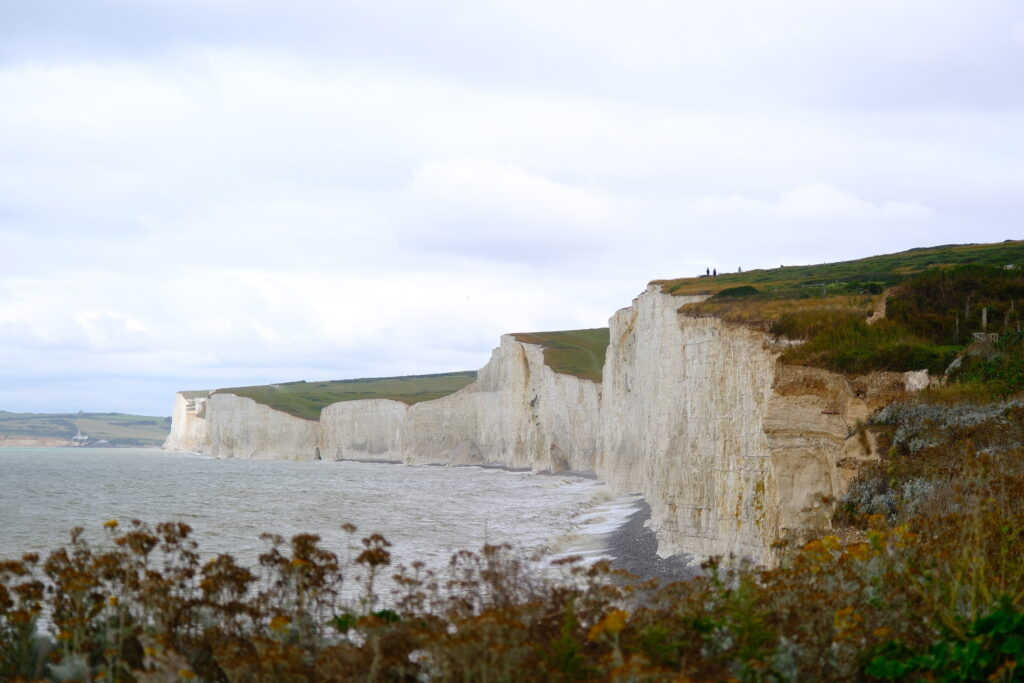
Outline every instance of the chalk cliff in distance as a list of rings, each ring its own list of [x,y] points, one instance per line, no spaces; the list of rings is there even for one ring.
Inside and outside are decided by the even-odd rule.
[[[196,396],[197,392],[180,392],[176,397],[172,418],[172,431],[164,448],[200,452],[220,457],[314,459],[357,459],[446,464],[491,463],[542,470],[594,470],[598,433],[596,425],[600,389],[598,383],[555,372],[544,363],[542,347],[517,341],[512,335],[505,335],[474,383],[445,397],[408,406],[400,401],[382,399],[343,401],[325,407],[318,422],[302,419],[229,393],[215,393],[208,397]]]
[[[203,452],[222,457],[355,459],[448,464],[489,463],[551,471],[592,470],[622,493],[641,493],[651,506],[661,555],[685,552],[698,557],[730,553],[772,563],[772,542],[829,526],[829,511],[820,497],[842,495],[859,462],[877,457],[856,433],[855,422],[910,388],[921,387],[920,374],[877,373],[853,380],[822,370],[781,365],[775,340],[761,332],[679,312],[681,305],[704,298],[671,296],[653,284],[628,307],[613,315],[602,383],[555,372],[544,361],[542,347],[505,335],[474,383],[448,396],[411,405],[384,399],[344,401],[324,407],[319,422],[294,417],[241,397],[218,392],[207,398],[177,395],[172,431],[165,447]]]
[[[210,392],[202,392],[190,391],[176,393],[172,414],[172,426],[171,431],[163,445],[163,449],[196,452],[207,452],[208,446],[208,434],[206,416],[206,407]]]
[[[545,364],[542,347],[518,341],[511,335],[504,335],[487,365],[479,371],[476,381],[452,395],[408,406],[396,401],[383,400],[338,402],[325,408],[321,417],[321,451],[326,458],[390,459],[413,463],[439,463],[450,464],[495,463],[538,470],[593,470],[596,452],[599,385],[592,381],[554,372]]]

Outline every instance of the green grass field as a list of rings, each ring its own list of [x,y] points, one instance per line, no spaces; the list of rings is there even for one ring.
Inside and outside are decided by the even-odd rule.
[[[601,381],[606,352],[609,342],[609,328],[594,328],[590,329],[528,333],[517,333],[513,335],[519,342],[544,346],[544,362],[556,372],[575,376],[597,382]]]
[[[318,419],[323,408],[333,403],[344,401],[374,399],[388,399],[401,401],[409,405],[446,396],[464,388],[476,379],[476,371],[383,378],[374,378],[312,382],[301,381],[267,385],[218,389],[214,393],[228,393],[249,398],[274,409],[302,418],[312,420]]]
[[[170,432],[170,417],[141,416],[112,413],[79,413],[55,414],[15,413],[0,411],[0,434],[11,436],[37,438],[56,438],[71,439],[80,431],[90,437],[90,442],[105,440],[113,446],[133,446],[144,447],[161,445]]]
[[[780,295],[793,294],[793,290],[809,289],[815,287],[843,291],[870,289],[871,284],[887,287],[904,279],[908,276],[933,268],[971,264],[997,266],[1014,265],[1024,268],[1024,241],[1010,241],[988,244],[947,245],[913,249],[899,253],[874,256],[851,261],[803,266],[789,266],[736,273],[721,273],[716,277],[708,277],[656,280],[651,284],[660,284],[665,292],[678,295],[706,293],[714,294],[723,290],[748,285],[764,293],[775,292]]]

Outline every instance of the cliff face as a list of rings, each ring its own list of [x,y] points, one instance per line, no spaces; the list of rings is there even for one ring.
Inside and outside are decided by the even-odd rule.
[[[543,361],[543,351],[539,346],[518,342],[510,335],[505,335],[474,383],[449,396],[408,406],[396,401],[379,400],[336,403],[325,408],[321,417],[323,457],[398,460],[411,463],[438,463],[451,464],[492,463],[552,471],[593,469],[596,450],[599,388],[595,382],[553,372]]]
[[[777,514],[767,499],[775,490],[766,438],[762,428],[768,408],[775,371],[774,355],[763,348],[763,335],[743,329],[728,330],[713,318],[683,319],[677,312],[679,306],[705,297],[673,297],[652,286],[629,307],[616,313],[611,320],[611,340],[605,367],[601,421],[601,451],[597,463],[598,474],[624,492],[642,493],[652,508],[652,524],[657,533],[661,554],[687,552],[702,556],[719,551],[761,555],[756,525],[777,526]]]
[[[829,511],[821,496],[839,497],[863,461],[877,458],[870,435],[857,429],[857,421],[904,392],[927,385],[927,373],[877,373],[851,380],[823,370],[781,365],[775,341],[759,331],[728,325],[716,318],[686,316],[679,307],[703,297],[675,297],[652,286],[612,318],[602,384],[555,372],[544,363],[543,348],[505,335],[474,383],[449,396],[408,406],[395,400],[344,401],[325,407],[319,422],[300,419],[231,394],[215,394],[207,399],[177,396],[168,448],[198,451],[221,457],[313,459],[361,459],[444,464],[492,463],[550,471],[593,470],[621,493],[641,493],[650,505],[661,554],[733,554],[771,564],[773,542],[829,527]]]
[[[877,373],[851,381],[822,369],[782,366],[771,340],[763,333],[722,323],[718,318],[685,316],[678,308],[701,297],[674,297],[653,286],[611,319],[611,342],[604,371],[597,472],[620,491],[641,493],[652,507],[652,525],[659,536],[659,554],[689,553],[699,557],[731,554],[771,563],[773,541],[828,527],[829,510],[820,497],[841,495],[860,461],[876,458],[870,436],[857,433],[856,422],[921,378],[916,374]]]
[[[317,422],[298,418],[257,403],[251,399],[229,394],[214,394],[206,398],[190,398],[180,392],[176,397],[172,420],[172,430],[163,447],[169,450],[182,450],[205,453],[216,457],[235,458],[312,460],[318,457],[319,426]]]
[[[225,393],[211,395],[207,407],[208,453],[214,457],[266,459],[313,460],[318,458],[319,422],[299,418],[273,409],[247,398]]]
[[[206,416],[206,411],[208,396],[193,396],[193,392],[180,392],[176,394],[172,415],[172,426],[171,431],[163,445],[163,449],[197,452],[205,452],[207,448],[208,436]]]

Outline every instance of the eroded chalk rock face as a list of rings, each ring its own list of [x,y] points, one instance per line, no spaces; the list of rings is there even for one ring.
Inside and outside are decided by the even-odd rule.
[[[175,450],[206,453],[209,448],[206,417],[206,404],[209,396],[196,396],[196,392],[177,392],[172,413],[172,424],[171,431],[161,448],[168,450]]]
[[[318,422],[303,419],[269,408],[250,399],[226,393],[216,393],[204,398],[193,399],[180,392],[176,398],[172,421],[172,430],[163,447],[169,450],[183,450],[208,454],[216,457],[235,458],[313,460],[318,458],[320,427]]]
[[[662,293],[658,286],[650,286],[629,308],[618,311],[610,321],[610,343],[604,368],[600,447],[596,465],[597,473],[622,492],[641,493],[652,507],[652,526],[658,535],[660,555],[687,553],[702,556],[713,554],[764,555],[763,528],[778,527],[777,515],[769,501],[775,487],[764,425],[775,373],[775,355],[764,348],[764,335],[741,328],[730,329],[714,318],[683,318],[678,307],[705,297],[676,297]]]
[[[323,458],[331,460],[370,460],[391,461],[402,460],[401,431],[409,406],[399,401],[375,399],[338,402],[327,406],[322,411],[320,420],[321,430],[320,452]]]
[[[209,442],[208,453],[214,457],[233,458],[308,460],[317,460],[320,431],[319,422],[299,418],[258,403],[251,399],[227,393],[215,393],[208,400],[206,418]]]
[[[659,538],[659,554],[732,555],[770,564],[774,559],[773,542],[828,528],[831,509],[822,499],[841,495],[861,462],[876,458],[873,441],[857,423],[920,378],[882,372],[852,381],[824,370],[781,365],[778,344],[763,332],[726,324],[714,317],[688,317],[679,307],[703,297],[674,297],[651,285],[629,308],[617,312],[611,321],[610,342],[604,372],[597,473],[620,491],[642,494],[652,508],[652,525]]]
[[[409,406],[395,401],[380,400],[343,402],[326,407],[321,415],[323,457],[395,460],[411,463],[467,464],[488,463],[555,471],[592,469],[596,450],[599,387],[595,382],[553,372],[544,362],[542,347],[521,342],[506,334],[475,382],[450,396]]]

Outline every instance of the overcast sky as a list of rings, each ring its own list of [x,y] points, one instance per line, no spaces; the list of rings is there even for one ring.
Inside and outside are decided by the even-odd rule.
[[[169,415],[174,391],[272,382],[438,372],[480,368],[503,332],[603,326],[654,278],[856,258],[918,246],[1024,238],[1024,4],[1017,0],[630,0],[280,0],[0,0],[0,409],[15,411],[112,411]]]

